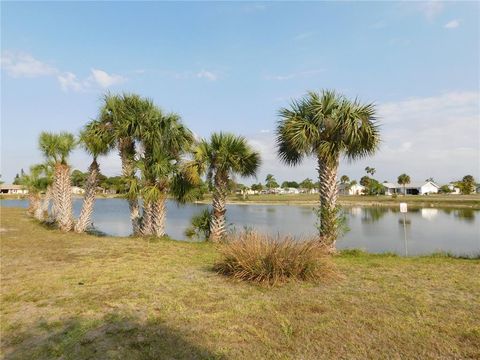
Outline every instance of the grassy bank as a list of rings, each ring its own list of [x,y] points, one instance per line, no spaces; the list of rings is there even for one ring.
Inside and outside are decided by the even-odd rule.
[[[445,195],[440,194],[424,196],[419,195],[415,196],[399,196],[396,198],[389,196],[352,196],[340,195],[338,198],[338,203],[343,206],[375,206],[398,207],[400,202],[406,202],[412,207],[433,207],[440,208],[444,207],[455,208],[465,208],[480,209],[480,194],[468,195]],[[264,204],[287,205],[306,205],[311,206],[318,203],[318,194],[286,194],[282,195],[270,194],[263,194],[261,195],[250,195],[244,199],[242,196],[232,195],[228,197],[228,202],[240,204]],[[211,200],[208,194],[202,202],[207,203]]]
[[[291,283],[281,287],[267,288],[230,280],[211,271],[218,254],[214,247],[205,243],[183,243],[165,240],[148,242],[142,239],[99,237],[63,233],[45,229],[23,214],[23,210],[1,208],[1,326],[2,356],[7,359],[171,359],[250,359],[415,358],[480,358],[480,261],[432,257],[406,258],[349,253],[333,258],[339,276],[321,284]]]

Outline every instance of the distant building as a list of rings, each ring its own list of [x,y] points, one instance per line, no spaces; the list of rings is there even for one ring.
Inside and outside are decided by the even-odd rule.
[[[429,181],[423,182],[416,182],[404,185],[406,186],[386,182],[382,184],[386,195],[401,194],[403,195],[405,191],[407,195],[425,195],[429,194],[438,193],[440,187],[433,182]]]
[[[0,186],[0,193],[2,194],[17,195],[21,195],[28,194],[28,190],[25,186],[19,185],[7,184],[3,184],[1,185]]]
[[[461,191],[460,188],[451,183],[451,184],[448,185],[448,189],[450,190],[450,194],[460,194]]]
[[[85,190],[82,188],[76,186],[72,186],[71,188],[72,194],[76,195],[80,195],[85,193]]]
[[[349,185],[351,184],[340,183],[338,187],[338,193],[341,195],[361,195],[365,189],[365,187],[359,184]]]

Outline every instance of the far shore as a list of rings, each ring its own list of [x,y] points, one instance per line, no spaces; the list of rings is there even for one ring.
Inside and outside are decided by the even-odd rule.
[[[434,195],[411,195],[394,197],[382,195],[378,196],[344,195],[338,196],[338,205],[352,207],[352,206],[369,207],[398,207],[400,203],[405,202],[411,207],[418,208],[432,207],[437,208],[459,208],[480,209],[480,194],[464,195],[442,194],[436,194]],[[281,195],[269,194],[260,194],[258,195],[248,195],[245,199],[240,195],[231,195],[227,197],[227,204],[252,205],[281,205],[304,206],[314,206],[318,204],[319,198],[319,194],[285,194]],[[27,196],[9,195],[1,195],[0,200],[27,199]],[[193,201],[194,203],[201,204],[211,204],[211,194],[206,194],[202,200]],[[123,195],[113,194],[99,194],[97,199],[114,198],[123,198]],[[83,195],[74,195],[75,198],[81,198]]]

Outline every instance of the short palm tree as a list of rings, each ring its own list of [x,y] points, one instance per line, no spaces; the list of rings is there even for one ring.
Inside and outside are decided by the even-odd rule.
[[[25,174],[20,178],[21,184],[25,186],[28,190],[28,194],[29,202],[28,212],[36,218],[37,220],[41,221],[45,220],[45,215],[44,208],[42,205],[41,193],[46,190],[49,185],[49,180],[47,176],[45,176],[45,164],[38,164],[30,167],[30,174]]]
[[[39,143],[40,149],[46,159],[54,164],[53,189],[53,203],[55,211],[55,220],[62,231],[70,231],[73,226],[72,203],[72,195],[70,179],[70,167],[68,164],[68,157],[75,147],[76,143],[74,135],[64,132],[58,134],[42,132],[39,138]]]
[[[405,197],[406,195],[406,185],[410,183],[410,178],[406,173],[399,175],[397,181],[399,185],[403,185],[404,195]]]
[[[277,126],[276,135],[278,154],[282,161],[289,165],[297,165],[307,156],[316,156],[319,179],[320,204],[318,213],[319,217],[319,232],[320,240],[334,250],[339,228],[338,209],[336,204],[337,196],[337,173],[340,159],[342,155],[351,161],[371,155],[377,150],[380,141],[379,130],[375,117],[375,108],[373,104],[362,104],[356,100],[352,101],[333,91],[325,90],[320,93],[310,92],[303,98],[292,103],[290,107],[281,109],[279,113],[281,118]]]
[[[98,177],[100,173],[100,169],[97,160],[98,156],[107,154],[114,143],[113,133],[106,127],[106,125],[97,120],[93,120],[85,126],[80,135],[80,143],[85,150],[94,158],[88,169],[88,175],[85,186],[84,198],[81,212],[74,228],[75,232],[81,233],[85,231],[91,223],[92,216],[95,199],[96,190],[98,183]]]
[[[243,177],[254,176],[260,165],[260,154],[250,147],[245,138],[240,136],[236,136],[231,133],[213,133],[209,141],[205,139],[201,140],[194,150],[194,163],[198,165],[199,173],[207,173],[207,179],[213,186],[213,198],[212,205],[213,209],[212,218],[210,225],[210,239],[213,241],[219,241],[225,236],[226,230],[226,198],[228,191],[228,183],[232,176],[239,175]]]

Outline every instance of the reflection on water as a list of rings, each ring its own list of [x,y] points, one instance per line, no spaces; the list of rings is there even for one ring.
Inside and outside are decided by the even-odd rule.
[[[465,209],[437,209],[431,208],[417,209],[411,208],[407,214],[405,228],[403,224],[403,216],[397,208],[371,207],[350,207],[344,209],[349,230],[337,243],[339,248],[359,248],[373,253],[392,252],[402,255],[407,251],[409,255],[425,254],[442,251],[449,252],[460,255],[480,253],[480,229],[479,210]],[[228,205],[227,220],[235,230],[252,229],[273,234],[289,234],[306,237],[316,234],[314,213],[312,207],[263,205]],[[98,230],[117,236],[128,236],[131,232],[127,201],[120,199],[100,199],[95,202],[94,223]],[[184,232],[192,216],[204,209],[207,205],[191,204],[180,206],[168,201],[167,208],[167,233],[173,238],[181,240],[185,238]],[[1,206],[27,206],[27,200],[1,200]],[[74,212],[78,217],[82,200],[76,199],[74,203]]]

